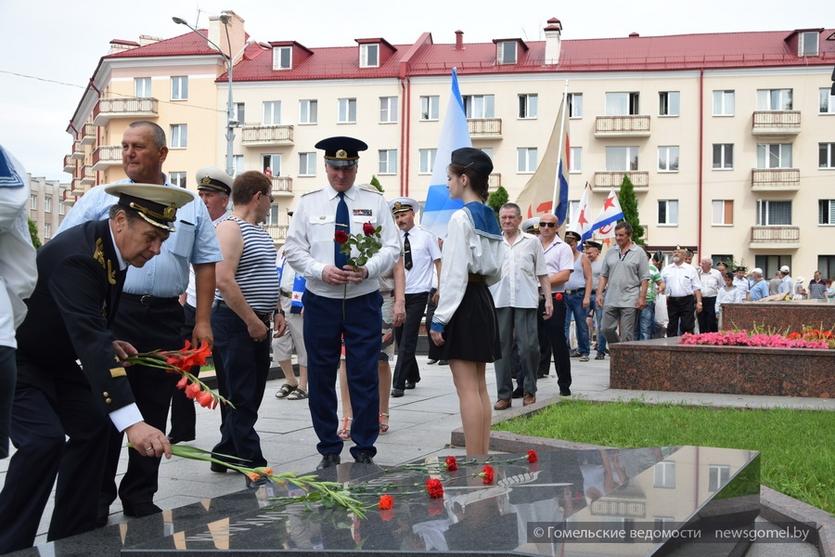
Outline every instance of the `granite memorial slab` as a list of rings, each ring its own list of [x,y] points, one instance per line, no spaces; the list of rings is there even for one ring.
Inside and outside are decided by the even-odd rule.
[[[835,305],[822,300],[805,300],[799,301],[748,302],[723,305],[722,330],[744,329],[750,330],[756,327],[781,331],[800,331],[805,326],[829,330],[835,327]]]

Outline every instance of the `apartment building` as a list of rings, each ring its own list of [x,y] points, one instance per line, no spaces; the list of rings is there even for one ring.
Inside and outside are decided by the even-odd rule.
[[[648,247],[667,251],[680,244],[697,248],[702,254],[761,267],[769,274],[785,263],[803,277],[816,269],[835,277],[835,126],[835,98],[829,94],[835,50],[831,28],[650,37],[564,40],[561,21],[548,19],[541,42],[501,36],[488,43],[467,43],[462,31],[440,44],[426,31],[413,44],[392,44],[383,37],[358,37],[352,46],[317,48],[302,44],[304,37],[281,37],[266,48],[244,44],[243,19],[231,13],[236,56],[233,74],[235,136],[234,169],[261,169],[272,176],[276,201],[268,225],[276,242],[282,243],[295,197],[324,184],[323,161],[312,145],[330,135],[355,135],[370,144],[360,163],[358,181],[367,182],[376,174],[388,194],[425,198],[449,93],[449,70],[456,66],[474,146],[487,150],[496,165],[490,187],[505,186],[513,200],[543,157],[567,82],[571,144],[570,199],[576,204],[586,183],[591,184],[593,213],[627,175],[635,186]],[[80,192],[89,165],[97,184],[122,176],[116,155],[104,169],[96,151],[114,145],[130,119],[151,118],[169,132],[169,145],[179,140],[179,125],[185,124],[188,141],[173,149],[165,168],[179,185],[189,186],[194,170],[208,163],[225,166],[228,83],[224,57],[195,32],[143,45],[115,40],[117,51],[103,57],[70,127],[77,144],[93,133],[96,141],[76,155],[74,190]],[[103,110],[127,94],[141,104],[148,77],[154,101],[151,111]],[[188,76],[189,97],[175,99],[177,76]],[[202,33],[217,38],[222,29],[216,17]]]
[[[36,224],[39,238],[43,244],[50,239],[57,231],[69,206],[65,203],[70,189],[70,184],[52,180],[48,180],[43,177],[35,177],[27,174],[30,186],[29,218]]]

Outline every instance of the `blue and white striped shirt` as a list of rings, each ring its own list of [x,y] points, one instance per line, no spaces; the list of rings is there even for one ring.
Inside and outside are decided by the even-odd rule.
[[[252,310],[258,313],[271,313],[276,310],[279,294],[279,280],[275,265],[277,252],[270,236],[262,227],[249,223],[233,215],[226,219],[236,222],[240,229],[243,246],[235,274],[235,280],[245,300]],[[216,290],[216,300],[223,300],[220,290]]]

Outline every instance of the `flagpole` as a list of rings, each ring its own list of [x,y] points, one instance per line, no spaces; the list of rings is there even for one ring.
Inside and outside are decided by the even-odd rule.
[[[552,212],[556,211],[559,186],[559,166],[563,156],[563,152],[565,135],[565,121],[568,110],[567,103],[568,81],[566,79],[562,100],[562,120],[560,126],[559,144],[557,156],[557,174],[555,177],[551,208]],[[568,169],[564,169],[567,174]]]

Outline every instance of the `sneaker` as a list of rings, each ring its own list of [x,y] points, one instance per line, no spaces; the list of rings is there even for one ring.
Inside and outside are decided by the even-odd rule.
[[[579,361],[582,362],[588,362],[590,359],[588,354],[584,354],[580,356]]]
[[[605,359],[605,355],[603,353],[599,353],[595,356],[595,360],[603,360]]]
[[[561,389],[560,392],[560,396],[571,396],[571,392],[570,389],[566,388],[567,389]]]

